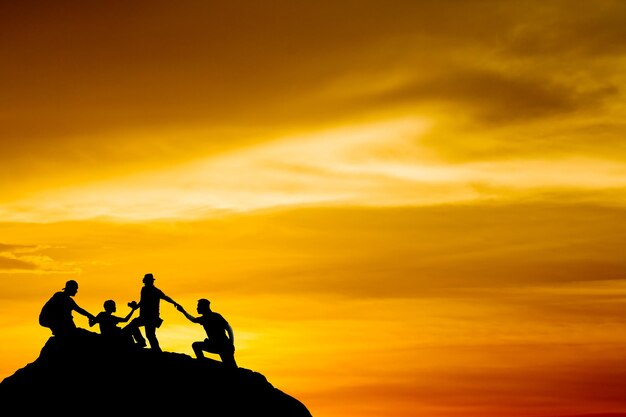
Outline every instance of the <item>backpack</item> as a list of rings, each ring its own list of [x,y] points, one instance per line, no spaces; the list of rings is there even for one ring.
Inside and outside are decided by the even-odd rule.
[[[43,306],[40,313],[38,318],[39,324],[43,327],[49,328],[53,325],[56,320],[58,308],[57,304],[58,304],[54,296],[48,300]]]

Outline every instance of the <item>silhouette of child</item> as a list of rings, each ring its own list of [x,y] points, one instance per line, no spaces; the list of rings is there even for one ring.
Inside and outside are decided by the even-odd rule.
[[[115,316],[116,308],[116,304],[114,300],[106,300],[103,305],[104,311],[97,314],[94,319],[89,321],[89,325],[92,326],[99,324],[100,333],[112,341],[123,341],[127,343],[133,343],[136,339],[136,335],[132,334],[132,328],[125,329],[118,327],[118,324],[128,322],[134,312],[138,307],[137,303],[133,301],[128,304],[131,309],[131,311],[124,317]]]

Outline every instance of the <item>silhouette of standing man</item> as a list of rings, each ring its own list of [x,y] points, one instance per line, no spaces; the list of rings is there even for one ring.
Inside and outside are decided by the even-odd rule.
[[[177,309],[184,314],[187,319],[194,323],[200,324],[204,327],[207,337],[204,341],[200,341],[192,343],[192,348],[197,358],[200,359],[204,358],[203,351],[219,354],[223,364],[232,368],[238,368],[234,356],[235,349],[234,344],[234,333],[232,328],[223,316],[218,313],[211,310],[210,301],[203,298],[198,300],[196,309],[200,316],[195,317],[186,312],[182,306],[178,306]]]
[[[88,317],[90,321],[95,319],[95,316],[79,306],[73,298],[78,293],[78,283],[74,280],[68,280],[62,290],[57,292],[44,304],[39,317],[39,324],[52,330],[53,335],[61,337],[73,336],[77,332],[77,327],[73,319],[72,312],[75,311],[83,316]]]
[[[160,317],[160,301],[163,300],[173,304],[177,309],[180,305],[153,284],[155,280],[152,273],[146,273],[143,279],[144,286],[141,288],[140,300],[138,304],[139,310],[139,316],[131,321],[126,327],[129,333],[133,334],[138,344],[142,347],[146,347],[146,342],[140,332],[134,331],[138,328],[143,326],[145,330],[145,335],[148,340],[151,349],[160,352],[161,350],[156,334],[156,329],[160,327],[163,321]]]

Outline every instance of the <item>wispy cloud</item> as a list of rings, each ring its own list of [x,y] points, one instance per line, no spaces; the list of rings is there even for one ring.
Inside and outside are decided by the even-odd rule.
[[[58,273],[79,272],[80,270],[77,266],[71,263],[59,261],[48,255],[47,252],[51,246],[20,245],[0,244],[0,273],[35,273],[39,274],[44,273]]]
[[[439,159],[426,147],[420,146],[419,139],[431,129],[429,121],[409,118],[337,128],[298,136],[291,136],[165,169],[127,175],[119,179],[103,182],[93,182],[69,188],[43,191],[32,197],[8,202],[0,208],[3,219],[25,221],[49,221],[96,218],[113,218],[123,220],[147,220],[159,218],[196,218],[224,211],[240,211],[309,205],[420,206],[445,203],[481,201],[487,199],[512,200],[527,198],[538,192],[569,192],[583,194],[610,189],[619,190],[626,187],[626,165],[617,161],[581,157],[545,158],[527,158],[452,163]]]

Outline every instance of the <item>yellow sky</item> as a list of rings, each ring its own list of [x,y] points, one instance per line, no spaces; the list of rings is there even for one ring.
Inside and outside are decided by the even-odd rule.
[[[279,2],[117,2],[98,5],[80,2],[4,2],[0,7],[0,294],[0,378],[34,360],[49,334],[35,322],[41,304],[69,278],[79,281],[78,304],[95,314],[112,297],[123,315],[126,302],[138,297],[143,273],[154,272],[159,287],[190,310],[204,296],[231,321],[236,333],[238,364],[265,374],[274,385],[304,402],[315,417],[427,416],[432,417],[550,417],[626,411],[624,372],[626,277],[624,256],[626,201],[625,93],[626,5],[622,2],[379,1]],[[192,354],[190,344],[204,335],[166,304],[159,336],[164,349]]]

